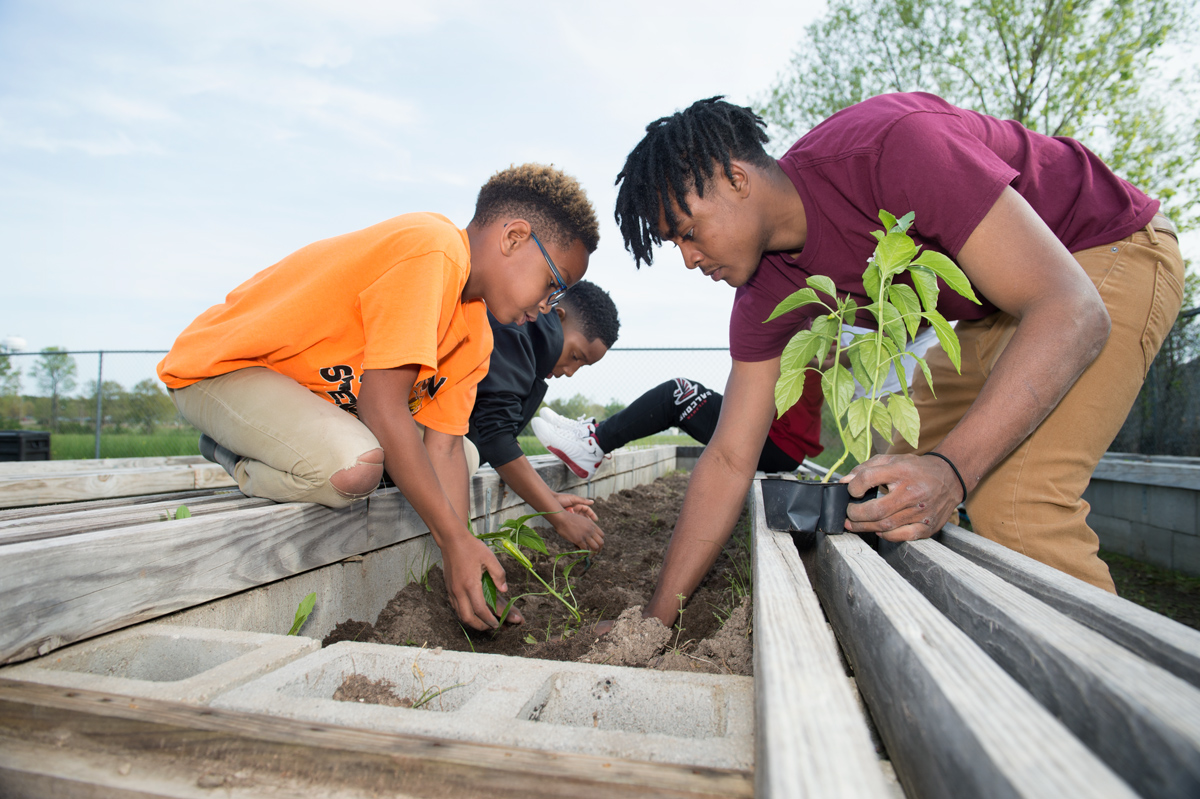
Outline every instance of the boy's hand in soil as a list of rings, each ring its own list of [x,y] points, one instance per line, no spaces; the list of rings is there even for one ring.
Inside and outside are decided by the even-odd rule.
[[[484,598],[481,578],[484,570],[490,574],[499,591],[506,592],[507,587],[504,569],[486,544],[473,536],[457,536],[441,545],[443,561],[442,566],[450,602],[460,621],[476,630],[497,629],[501,625]],[[522,620],[519,614],[510,613],[509,620],[517,624]]]

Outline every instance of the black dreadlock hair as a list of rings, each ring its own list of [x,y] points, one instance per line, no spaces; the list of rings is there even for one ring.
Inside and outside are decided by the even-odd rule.
[[[652,247],[663,243],[658,224],[660,212],[665,212],[668,239],[677,235],[677,218],[671,200],[685,213],[691,214],[685,198],[692,189],[702,198],[710,185],[719,161],[726,176],[732,181],[731,160],[736,159],[764,168],[775,162],[762,147],[769,141],[763,119],[748,108],[725,102],[722,95],[694,102],[684,111],[654,121],[646,127],[647,134],[631,152],[615,182],[619,187],[614,216],[623,236],[625,247],[635,258],[635,266],[652,264]]]
[[[592,282],[585,280],[580,280],[569,289],[562,297],[559,304],[566,307],[576,323],[580,331],[590,342],[598,338],[610,349],[618,339],[620,324],[617,309],[609,294]]]

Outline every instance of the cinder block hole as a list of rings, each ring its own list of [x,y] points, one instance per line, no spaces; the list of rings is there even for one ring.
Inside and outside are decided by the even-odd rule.
[[[256,645],[172,636],[146,636],[128,638],[84,651],[46,658],[39,664],[43,669],[93,674],[103,676],[155,682],[173,682],[187,679],[214,668],[256,649]]]
[[[395,696],[423,703],[417,711],[455,712],[478,692],[486,681],[455,662],[441,662],[434,656],[413,648],[411,657],[398,658],[387,652],[381,657],[344,656],[333,660],[303,677],[283,685],[279,691],[282,695],[302,699],[320,698],[332,700],[338,689],[347,678],[357,674],[373,681],[386,680],[394,686],[391,691]],[[407,708],[400,707],[387,710],[407,713]]]
[[[520,714],[519,718],[550,724],[690,738],[710,738],[726,736],[726,698],[721,686],[698,685],[685,679],[666,681],[609,676],[597,679],[594,675],[559,672],[546,680]]]

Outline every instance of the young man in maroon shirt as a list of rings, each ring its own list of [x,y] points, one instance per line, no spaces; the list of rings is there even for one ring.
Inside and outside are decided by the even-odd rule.
[[[879,209],[916,216],[910,233],[919,244],[957,260],[983,301],[981,307],[943,290],[938,310],[957,324],[963,355],[961,376],[939,350],[929,358],[937,400],[921,379],[915,392],[923,423],[916,453],[899,442],[846,476],[853,496],[883,485],[889,492],[850,509],[847,530],[876,532],[891,542],[927,537],[938,531],[964,499],[976,532],[1108,590],[1115,590],[1080,498],[1101,455],[1114,438],[1181,303],[1183,267],[1173,227],[1152,199],[1116,176],[1081,144],[955,107],[929,94],[883,95],[845,109],[804,135],[778,162],[764,153],[764,122],[750,111],[713,97],[651,124],[618,177],[617,221],[636,263],[652,263],[652,247],[668,240],[678,247],[686,267],[738,288],[730,323],[732,368],[719,425],[695,471],[647,614],[673,624],[680,594],[690,595],[714,561],[736,521],[774,412],[773,395],[782,350],[793,334],[811,323],[812,305],[763,324],[777,303],[815,274],[831,276],[839,291],[869,305],[860,276],[874,248]]]

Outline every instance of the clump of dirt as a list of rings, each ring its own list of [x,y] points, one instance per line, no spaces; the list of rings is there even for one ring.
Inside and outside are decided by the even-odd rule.
[[[335,701],[355,702],[382,705],[392,707],[413,708],[414,702],[411,698],[398,696],[394,692],[395,684],[385,679],[371,680],[361,674],[350,674],[332,696]]]
[[[410,584],[391,600],[373,624],[352,620],[339,624],[323,643],[350,640],[510,655],[555,660],[620,663],[661,669],[743,674],[752,673],[748,518],[744,512],[722,554],[685,607],[680,627],[667,629],[655,621],[641,622],[640,611],[652,595],[663,556],[682,505],[689,474],[679,473],[596,500],[594,507],[606,536],[605,547],[585,571],[582,562],[571,571],[574,590],[583,621],[579,622],[552,596],[527,596],[517,602],[526,622],[491,633],[478,633],[461,625],[449,606],[441,568],[433,566],[422,581]],[[512,597],[544,590],[516,561],[501,555]],[[552,556],[572,549],[548,527],[539,527]],[[592,630],[601,619],[624,621],[601,639]],[[543,578],[550,582],[553,559],[540,555],[533,560]],[[656,640],[656,645],[638,647],[626,637],[626,630],[636,639]]]
[[[671,637],[671,630],[654,618],[642,618],[642,605],[636,605],[622,612],[610,632],[594,644],[580,660],[584,662],[618,665],[644,665],[665,648]]]

